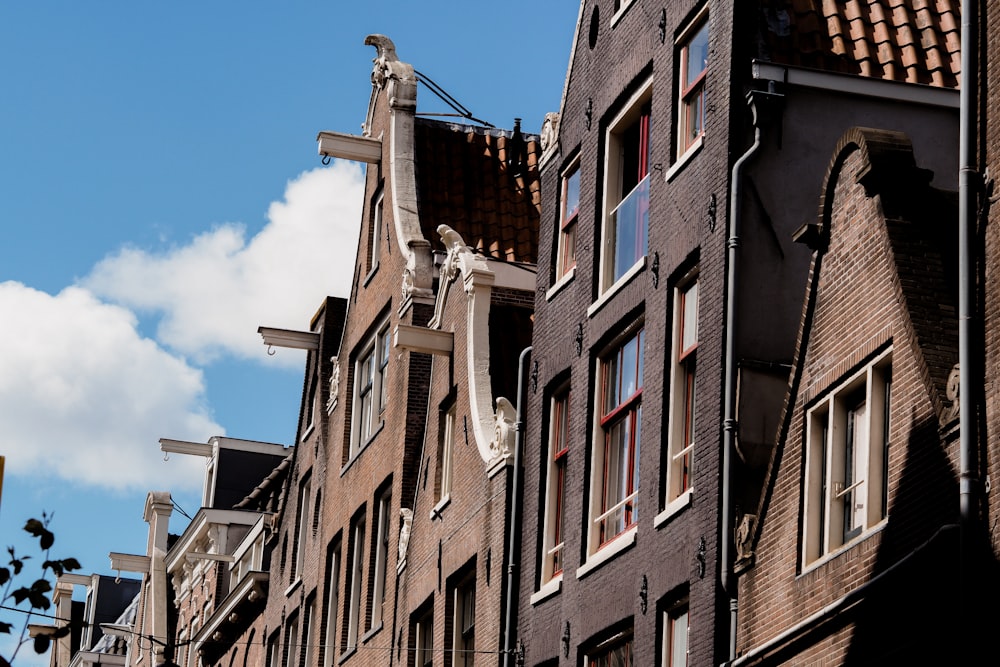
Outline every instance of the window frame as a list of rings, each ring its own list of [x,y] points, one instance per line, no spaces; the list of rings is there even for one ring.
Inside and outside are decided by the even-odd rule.
[[[634,630],[630,629],[618,633],[596,645],[585,654],[584,667],[610,667],[614,664],[623,664],[631,667],[634,663]],[[624,658],[628,662],[612,663],[609,659],[613,652],[622,648],[626,651]]]
[[[693,490],[692,476],[694,460],[697,396],[698,300],[698,277],[696,272],[676,286],[674,292],[669,409],[669,424],[665,466],[665,498],[667,511],[671,512],[677,504],[686,504]],[[689,326],[692,314],[694,322],[693,327]],[[693,310],[688,308],[693,300]]]
[[[409,664],[415,667],[425,667],[434,663],[434,647],[433,643],[434,637],[433,601],[431,597],[412,617],[411,623],[412,651],[413,660]]]
[[[637,523],[639,492],[639,459],[641,448],[643,373],[644,357],[644,322],[640,321],[627,329],[595,360],[595,404],[591,460],[590,508],[588,519],[588,555],[593,555],[630,531]],[[631,393],[626,396],[622,393],[627,387],[626,365],[628,348],[635,344],[631,378],[635,385]],[[624,449],[616,453],[613,440],[614,429],[627,421]],[[614,526],[611,521],[619,510],[624,513],[614,534],[608,534]],[[609,395],[609,381],[613,374],[615,387],[613,400]],[[624,488],[615,490],[608,484],[616,479],[624,484]],[[614,494],[616,501],[609,506],[610,494]],[[608,475],[612,465],[616,474],[613,478]]]
[[[888,348],[877,354],[857,370],[806,407],[804,418],[803,451],[806,473],[803,479],[803,533],[801,555],[803,566],[808,567],[820,563],[863,540],[887,520],[888,481],[886,474],[891,437],[892,413],[892,349]],[[865,442],[854,448],[852,438],[856,430],[849,429],[850,417],[862,403],[865,407],[864,430]],[[849,504],[854,504],[854,522],[844,508]],[[863,494],[861,506],[853,500],[859,492]],[[855,465],[847,467],[849,456]]]
[[[678,66],[677,78],[678,82],[677,133],[677,142],[676,157],[681,158],[699,146],[705,134],[706,81],[709,70],[710,40],[710,24],[707,6],[679,36],[675,43]],[[699,44],[704,32],[704,66],[692,76],[690,71],[692,45]],[[698,132],[691,132],[696,127]]]
[[[430,513],[431,519],[437,518],[440,512],[450,501],[452,486],[456,428],[457,424],[457,400],[453,397],[449,397],[439,412],[439,434],[434,485],[435,497],[435,504]]]
[[[348,593],[348,597],[344,622],[346,637],[344,644],[344,654],[350,653],[357,649],[359,642],[362,623],[361,615],[362,607],[363,560],[365,529],[365,515],[363,510],[351,521],[348,554],[350,562],[350,569],[347,573],[346,588]]]
[[[579,228],[581,183],[581,161],[577,155],[563,171],[560,178],[560,213],[556,244],[557,248],[555,277],[556,283],[569,280],[575,272],[577,261],[576,242]],[[570,201],[571,185],[575,180],[575,209],[571,212],[566,209]]]
[[[565,566],[564,546],[565,512],[565,484],[569,450],[569,429],[571,406],[571,385],[566,383],[553,392],[549,400],[549,430],[546,456],[545,483],[545,510],[543,522],[543,531],[541,581],[542,585],[561,577]]]
[[[377,502],[378,513],[377,517],[376,532],[372,533],[374,555],[373,578],[372,589],[369,602],[368,632],[372,633],[382,627],[384,610],[387,566],[389,555],[391,501],[391,485],[379,494]]]
[[[689,602],[685,600],[668,609],[661,612],[661,646],[660,667],[686,667],[690,660],[690,615]],[[683,630],[683,638],[681,646],[677,647],[679,630]],[[679,662],[677,652],[679,648],[683,648],[683,660]]]
[[[384,187],[380,185],[372,200],[372,207],[371,226],[369,240],[368,267],[368,277],[375,273],[379,267],[379,263],[381,247],[381,230],[384,219]],[[366,278],[366,285],[368,281]]]
[[[295,529],[293,544],[293,552],[291,579],[292,585],[301,581],[305,555],[305,542],[309,533],[309,523],[311,516],[309,509],[309,501],[311,497],[311,471],[302,476],[300,483],[298,502],[298,514]]]
[[[340,635],[337,624],[340,599],[339,579],[341,564],[341,539],[339,535],[330,546],[327,564],[327,571],[325,638],[323,645],[324,657],[322,663],[324,667],[332,667],[337,660]]]
[[[634,268],[644,262],[648,249],[650,165],[651,109],[653,88],[650,76],[629,99],[622,109],[607,126],[604,136],[605,166],[599,268],[599,295],[612,292],[634,275]],[[633,240],[633,255],[619,257],[623,225],[619,225],[622,213],[628,214],[627,206],[636,205],[637,220]],[[629,142],[625,137],[639,124],[635,165],[629,165],[625,153]],[[626,192],[625,170],[628,166],[636,166],[635,184]]]
[[[347,459],[349,461],[358,455],[377,434],[383,426],[383,414],[388,402],[387,387],[387,371],[391,345],[390,321],[387,317],[382,319],[374,329],[374,332],[365,339],[354,359],[354,378],[352,394],[353,398],[352,404],[353,408],[350,448]]]
[[[446,630],[450,629],[451,635],[450,642],[446,641],[446,645],[450,644],[452,649],[450,663],[452,667],[469,667],[475,663],[476,574],[474,566],[452,587],[451,596],[451,606],[452,624]],[[467,612],[471,615],[471,619],[467,617]]]

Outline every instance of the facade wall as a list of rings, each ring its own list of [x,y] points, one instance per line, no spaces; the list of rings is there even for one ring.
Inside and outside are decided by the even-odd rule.
[[[738,653],[747,653],[792,628],[801,627],[801,636],[761,659],[768,664],[813,664],[820,658],[832,665],[880,656],[900,659],[911,651],[925,659],[941,648],[938,644],[913,646],[912,638],[949,622],[940,618],[928,619],[919,603],[906,572],[920,572],[922,596],[933,590],[937,600],[952,600],[955,537],[949,529],[938,530],[954,522],[957,487],[957,444],[939,437],[939,409],[922,347],[949,341],[917,340],[906,306],[912,307],[913,285],[901,285],[897,262],[911,259],[899,256],[889,243],[882,199],[870,196],[854,176],[870,169],[856,148],[831,177],[837,185],[826,201],[830,215],[829,248],[814,259],[810,281],[816,281],[814,299],[802,322],[801,376],[790,404],[789,424],[779,453],[780,461],[753,566],[742,578]],[[811,427],[807,414],[874,359],[891,350],[891,384],[888,435],[888,518],[870,518],[859,538],[817,556],[807,556],[810,498],[807,447]],[[864,605],[846,605],[824,623],[802,623],[877,577],[880,583],[859,594]],[[934,265],[936,254],[927,254],[928,280],[940,275],[940,264]],[[878,621],[891,612],[904,630],[898,632]],[[869,470],[868,483],[875,481],[876,472]]]
[[[612,26],[613,5],[609,2],[586,2],[583,9],[560,119],[557,148],[543,168],[543,199],[533,358],[538,377],[528,397],[519,624],[519,639],[525,643],[526,664],[579,664],[599,642],[631,627],[634,664],[658,665],[663,610],[688,601],[690,608],[690,665],[716,664],[720,657],[717,631],[726,621],[719,615],[718,562],[719,432],[726,193],[731,115],[729,105],[731,8],[715,2],[709,17],[711,47],[706,85],[707,107],[704,142],[681,167],[676,162],[677,63],[674,43],[705,6],[694,2],[673,3],[665,9],[665,37],[661,44],[657,22],[661,7],[634,2]],[[637,514],[634,544],[598,567],[581,568],[601,553],[587,546],[592,482],[601,471],[593,469],[594,447],[604,447],[594,428],[600,361],[622,333],[640,322],[645,329]],[[599,273],[607,130],[631,95],[652,78],[648,250],[645,267],[599,306],[593,306],[602,294]],[[669,385],[667,374],[673,325],[674,287],[694,269],[699,283],[697,393],[701,396],[696,415],[693,494],[690,504],[669,517],[663,516]],[[564,570],[558,590],[545,597],[541,573],[551,397],[568,383],[570,387],[568,455],[566,476]],[[577,226],[575,274],[554,290],[562,172],[577,159],[580,165],[580,216]],[[718,225],[710,228],[708,214],[712,194],[718,204]]]

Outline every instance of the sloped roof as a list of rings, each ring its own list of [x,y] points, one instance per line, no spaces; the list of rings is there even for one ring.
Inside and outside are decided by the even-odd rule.
[[[960,0],[760,0],[760,57],[771,62],[901,82],[916,83],[957,89],[960,70]]]
[[[438,240],[437,226],[443,223],[459,233],[468,245],[488,256],[506,261],[535,263],[537,259],[537,244],[540,213],[540,186],[538,165],[541,149],[538,136],[508,131],[417,118],[415,124],[415,165],[418,206],[423,235],[434,243]]]

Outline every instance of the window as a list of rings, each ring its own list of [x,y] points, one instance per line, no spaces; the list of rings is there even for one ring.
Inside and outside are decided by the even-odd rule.
[[[696,400],[696,355],[698,344],[698,282],[691,281],[675,290],[671,386],[667,459],[666,466],[666,498],[668,505],[691,489],[691,477],[694,442],[694,427]]]
[[[592,500],[591,550],[604,545],[637,522],[637,508],[641,430],[641,400],[643,381],[643,330],[639,328],[599,361],[600,388],[598,394],[598,432],[594,442],[595,461],[592,469],[594,474]]]
[[[569,446],[568,442],[570,394],[569,387],[558,391],[552,398],[551,403],[549,437],[549,450],[546,477],[546,496],[545,503],[542,576],[542,584],[561,574],[563,568],[565,484]]]
[[[368,270],[371,272],[378,268],[379,263],[380,241],[383,221],[384,203],[384,195],[382,191],[378,191],[372,209],[372,224],[370,232],[370,250]]]
[[[578,161],[565,172],[562,178],[560,225],[557,247],[556,278],[558,280],[568,275],[576,264],[576,240],[580,203],[580,170]]]
[[[386,564],[388,557],[391,497],[387,489],[378,501],[378,508],[377,529],[373,536],[374,542],[374,567],[369,630],[381,626],[383,618],[383,607],[385,600]]]
[[[302,639],[304,646],[301,653],[304,657],[302,663],[303,667],[311,667],[314,648],[316,643],[315,638],[315,611],[316,605],[314,597],[308,603],[305,613],[303,626]]]
[[[437,468],[435,475],[435,498],[437,506],[432,512],[432,518],[436,512],[450,497],[452,477],[452,464],[455,434],[456,412],[456,404],[453,402],[442,414],[439,429]]]
[[[663,613],[663,631],[662,654],[661,667],[686,667],[688,663],[688,650],[689,616],[688,607],[686,603]]]
[[[632,667],[633,663],[632,643],[633,637],[630,630],[600,644],[593,650],[587,654],[586,667]]]
[[[601,291],[607,291],[647,254],[647,237],[649,206],[649,157],[651,102],[651,88],[648,84],[631,99],[625,111],[616,118],[607,130],[607,162],[605,192],[605,218],[601,259]]]
[[[363,577],[363,560],[362,556],[364,540],[364,517],[363,513],[352,522],[348,557],[350,561],[350,568],[348,572],[347,589],[349,597],[346,612],[347,634],[345,646],[345,653],[354,650],[357,646],[360,623],[361,601],[361,589]]]
[[[707,16],[699,18],[697,25],[686,31],[678,43],[680,68],[679,73],[680,89],[678,98],[680,105],[678,116],[678,156],[682,155],[696,143],[704,134],[705,92],[705,82],[708,64],[709,46],[709,28]]]
[[[356,360],[354,401],[355,411],[350,456],[356,455],[374,435],[381,425],[381,416],[387,402],[387,389],[386,380],[390,341],[389,323],[385,321],[378,328],[376,334],[369,339]]]
[[[286,632],[285,663],[288,667],[298,667],[300,654],[299,631],[299,620],[297,615],[289,621]]]
[[[293,545],[293,568],[290,577],[293,582],[300,580],[305,556],[305,541],[309,531],[310,514],[309,509],[309,502],[311,495],[311,477],[307,474],[300,484],[300,490],[298,504],[298,520],[296,525]]]
[[[433,665],[434,652],[433,647],[433,602],[428,602],[421,611],[416,614],[411,622],[411,634],[413,662],[409,664],[417,667],[425,667]]]
[[[475,661],[475,600],[476,596],[475,581],[475,572],[473,568],[453,590],[452,623],[451,629],[453,636],[452,647],[453,647],[451,664],[455,667],[471,667]]]
[[[267,650],[267,663],[268,667],[280,667],[281,663],[280,644],[280,628],[268,639]],[[182,640],[185,638],[181,637],[179,638]]]
[[[887,510],[887,483],[886,474],[889,443],[891,378],[891,352],[886,351],[877,357],[858,373],[830,392],[807,410],[806,427],[805,531],[804,560],[808,563],[853,541],[885,518]]]
[[[323,667],[332,667],[335,663],[336,650],[338,637],[337,628],[337,617],[339,602],[339,585],[341,550],[339,538],[329,551],[327,563],[327,593],[325,634]]]

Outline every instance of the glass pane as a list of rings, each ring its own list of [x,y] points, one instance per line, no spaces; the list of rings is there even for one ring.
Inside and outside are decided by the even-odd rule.
[[[669,667],[686,667],[687,663],[687,655],[688,613],[686,609],[676,614],[671,620],[670,647]]]
[[[604,363],[603,385],[604,395],[604,407],[603,414],[606,415],[612,411],[619,403],[619,380],[620,364],[619,353],[617,350],[613,355],[606,359]]]
[[[612,216],[615,230],[613,280],[618,279],[647,252],[647,237],[649,202],[649,178],[648,173],[622,201],[615,210]]]
[[[580,174],[579,169],[575,169],[572,173],[566,177],[565,182],[563,217],[562,219],[564,223],[573,217],[577,215],[579,208],[580,186]]]
[[[682,329],[681,352],[687,351],[697,343],[697,309],[698,287],[697,283],[693,283],[683,294],[682,315]]]
[[[703,72],[707,69],[707,63],[709,48],[709,35],[708,24],[707,21],[692,38],[687,47],[687,61],[686,78],[684,84],[685,89]]]

